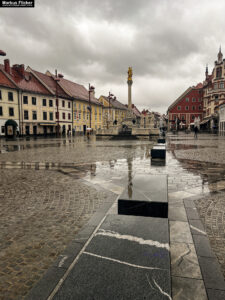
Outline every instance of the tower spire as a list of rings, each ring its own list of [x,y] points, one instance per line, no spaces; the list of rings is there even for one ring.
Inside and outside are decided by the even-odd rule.
[[[205,75],[206,79],[208,79],[208,64],[206,64],[206,68]]]
[[[220,64],[223,60],[223,55],[221,51],[221,44],[220,46],[218,56],[218,61]]]

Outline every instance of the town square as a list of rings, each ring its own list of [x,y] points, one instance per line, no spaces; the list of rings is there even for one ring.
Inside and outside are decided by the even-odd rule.
[[[189,0],[183,6],[178,0],[142,1],[69,1],[57,0],[53,3],[32,0],[28,1],[0,1],[0,258],[0,300],[106,300],[164,299],[175,300],[225,300],[225,64],[225,39],[217,28],[224,28],[224,4],[222,0],[196,2]]]

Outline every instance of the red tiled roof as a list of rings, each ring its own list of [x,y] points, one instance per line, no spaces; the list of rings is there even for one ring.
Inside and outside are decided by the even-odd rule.
[[[32,69],[30,68],[38,78],[54,92],[55,95],[56,93],[56,82],[53,78],[53,77],[48,75]],[[57,90],[58,96],[64,98],[68,98],[69,96],[69,95],[65,93],[63,89],[58,84]]]
[[[78,99],[83,100],[88,102],[89,100],[89,93],[87,89],[84,86],[71,81],[64,78],[60,78],[59,85],[67,92],[73,97]],[[103,105],[97,100],[99,99],[95,98],[91,93],[90,98],[91,102],[98,105]]]
[[[202,83],[198,83],[195,87],[195,89],[199,89],[203,88],[203,84]]]
[[[0,86],[3,86],[11,88],[16,88],[16,85],[11,82],[13,81],[10,81],[5,73],[1,66],[0,67]]]
[[[46,88],[36,79],[34,75],[29,72],[25,71],[24,72],[24,77],[15,70],[12,67],[12,75],[13,79],[16,83],[22,90],[37,93],[47,95],[51,95],[53,94],[49,92],[47,88]]]
[[[10,74],[9,74],[4,71],[4,67],[2,64],[0,67],[1,71],[7,75],[7,77],[11,79],[15,84],[15,87],[13,84],[9,87],[11,87],[15,88],[16,86],[23,90],[23,91],[27,91],[31,92],[38,93],[46,95],[52,95],[34,76],[30,73],[26,71],[24,71],[24,76],[23,76],[17,71],[15,67],[11,67],[10,70]]]

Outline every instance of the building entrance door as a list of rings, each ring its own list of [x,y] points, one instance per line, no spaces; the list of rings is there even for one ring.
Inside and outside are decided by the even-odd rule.
[[[83,132],[85,136],[86,133],[86,125],[83,125]]]

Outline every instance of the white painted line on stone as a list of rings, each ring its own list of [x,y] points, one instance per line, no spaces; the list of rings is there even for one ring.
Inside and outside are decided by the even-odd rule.
[[[99,235],[106,236],[114,238],[126,240],[138,243],[142,245],[154,246],[158,248],[164,248],[169,251],[169,244],[167,243],[161,243],[157,241],[149,240],[145,240],[142,238],[134,236],[128,235],[122,235],[116,232],[104,230],[105,229],[101,229],[95,234],[96,236]]]
[[[80,257],[85,250],[88,245],[104,221],[110,210],[111,209],[109,209],[94,231],[93,233],[87,241],[83,248],[82,248],[80,252],[73,261],[63,276],[59,281],[57,285],[56,285],[54,289],[47,299],[48,300],[52,300],[53,298],[56,294],[67,277],[72,270],[72,269],[77,262]],[[118,195],[114,203],[118,201],[119,197]]]
[[[201,233],[205,235],[206,235],[206,232],[203,231],[199,229],[198,228],[191,225],[189,226],[196,231]]]
[[[123,264],[128,266],[137,268],[141,269],[156,270],[163,270],[165,269],[150,267],[144,266],[133,264],[126,262],[115,259],[108,257],[103,256],[88,252],[85,252],[84,250],[83,254],[89,255],[91,256],[98,257],[98,258],[107,260],[119,263],[119,264]]]
[[[153,280],[155,284],[157,288],[158,286],[158,288],[161,293],[162,294],[168,297],[169,300],[172,300],[171,296],[162,290],[161,288],[153,278]]]

